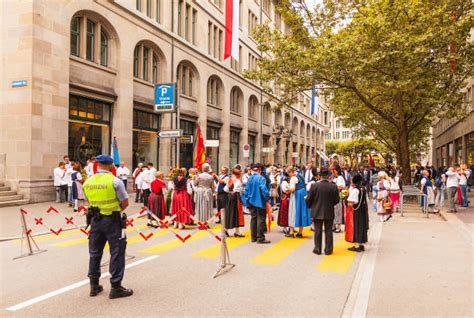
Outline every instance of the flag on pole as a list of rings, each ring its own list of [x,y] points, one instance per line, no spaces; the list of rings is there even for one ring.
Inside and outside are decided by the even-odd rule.
[[[206,158],[204,146],[204,140],[200,126],[198,124],[197,135],[197,143],[196,156],[194,162],[194,166],[195,168],[202,169],[202,165],[206,162]]]
[[[317,95],[316,86],[314,82],[312,85],[312,91],[311,108],[311,115],[316,114],[318,113],[319,101],[319,99]]]
[[[113,139],[112,149],[113,155],[114,165],[119,166],[120,164],[120,160],[118,148],[118,144],[116,136],[114,136]]]
[[[225,11],[225,39],[224,60],[231,56],[237,61],[239,60],[239,0],[226,0]]]

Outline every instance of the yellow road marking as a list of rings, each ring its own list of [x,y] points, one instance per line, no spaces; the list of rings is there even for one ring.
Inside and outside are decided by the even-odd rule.
[[[289,238],[285,237],[281,240],[254,258],[249,261],[259,264],[277,265],[282,261],[297,248],[301,245],[309,238],[313,235],[309,228],[305,228],[303,231],[304,238]]]
[[[316,267],[317,271],[324,272],[346,273],[350,268],[357,253],[346,250],[354,244],[345,241],[344,233],[339,239],[334,246],[333,253],[332,255],[325,255],[320,263]]]
[[[210,238],[209,232],[205,231],[199,231],[198,233],[192,234],[192,236],[184,243],[181,242],[178,238],[174,238],[163,243],[146,248],[142,250],[140,250],[140,252],[157,254],[165,252],[183,245],[196,240],[202,239],[207,236]],[[220,229],[220,225],[219,225],[212,227],[212,230],[215,230]],[[185,232],[183,232],[179,235],[183,236]]]
[[[219,256],[220,255],[220,251],[221,243],[219,242],[209,247],[195,253],[191,256],[203,257],[207,258],[212,259]],[[239,246],[249,241],[250,241],[251,237],[250,231],[246,231],[242,233],[246,237],[240,238],[230,237],[226,239],[228,249],[230,250]]]
[[[83,233],[83,237],[82,237],[75,239],[65,241],[53,244],[51,245],[55,246],[64,247],[68,247],[77,245],[85,243],[89,242],[88,241],[88,237],[86,237]],[[142,224],[140,225],[134,227],[139,230],[147,227],[146,224]],[[134,229],[130,227],[128,229],[127,227],[127,232],[131,232],[135,230]]]
[[[79,230],[75,229],[73,230],[62,231],[59,235],[51,234],[40,235],[38,236],[33,236],[33,237],[36,242],[40,242],[56,238],[67,237],[79,234],[85,235]],[[19,239],[14,242],[18,243],[21,243],[21,239]]]

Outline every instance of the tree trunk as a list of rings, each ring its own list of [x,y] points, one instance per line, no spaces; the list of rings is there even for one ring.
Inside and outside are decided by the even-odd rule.
[[[406,123],[404,123],[401,128],[399,134],[400,164],[403,176],[402,175],[402,179],[404,184],[410,184],[412,183],[410,163],[409,142],[408,129]]]

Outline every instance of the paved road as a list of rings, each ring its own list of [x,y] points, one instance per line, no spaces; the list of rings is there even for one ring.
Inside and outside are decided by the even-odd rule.
[[[84,234],[76,230],[37,237],[39,246],[48,251],[31,257],[12,260],[20,251],[19,241],[0,242],[2,294],[0,303],[2,316],[111,316],[115,315],[130,316],[300,316],[308,317],[373,316],[473,316],[472,241],[459,219],[445,221],[441,216],[424,217],[414,208],[402,218],[397,215],[388,223],[375,222],[376,217],[372,214],[370,242],[365,253],[355,254],[347,251],[348,245],[339,234],[335,239],[336,244],[333,256],[317,256],[312,253],[312,232],[307,230],[303,239],[285,239],[277,226],[268,235],[271,245],[256,245],[250,242],[248,231],[245,238],[230,238],[229,245],[231,260],[238,266],[217,279],[211,279],[219,260],[219,243],[205,232],[194,229],[179,231],[181,237],[191,236],[184,244],[166,229],[154,230],[145,227],[145,219],[137,219],[134,226],[145,235],[154,234],[146,242],[139,233],[129,229],[128,254],[135,257],[127,262],[131,267],[126,272],[124,285],[135,289],[135,295],[127,299],[109,300],[106,293],[92,299],[88,297],[88,286],[85,282],[88,262],[87,239]],[[63,220],[51,213],[43,218],[57,229]],[[45,211],[47,204],[27,207],[30,212]],[[0,213],[0,219],[14,221],[14,216]],[[129,209],[129,214],[138,211],[139,207],[135,205]],[[110,287],[105,277],[102,281],[107,292]],[[59,211],[66,211],[65,206],[58,206]],[[219,225],[212,228],[218,235]]]

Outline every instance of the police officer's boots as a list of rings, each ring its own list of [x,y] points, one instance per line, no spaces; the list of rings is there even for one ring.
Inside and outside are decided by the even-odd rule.
[[[99,293],[103,291],[103,289],[102,285],[99,285],[99,279],[94,278],[90,278],[90,297],[93,297],[98,295]]]
[[[133,295],[133,291],[134,290],[125,288],[119,283],[113,283],[112,286],[109,296],[109,299],[113,299],[117,298],[126,297]]]

